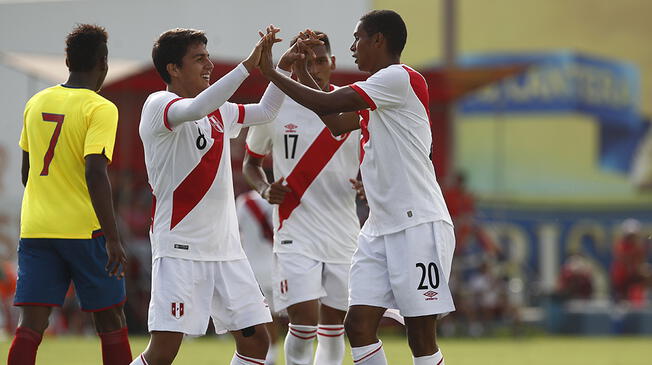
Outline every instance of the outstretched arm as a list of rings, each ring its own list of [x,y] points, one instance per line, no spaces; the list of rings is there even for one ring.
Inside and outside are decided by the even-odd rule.
[[[248,58],[231,71],[195,97],[183,99],[171,104],[167,112],[167,119],[171,126],[173,128],[185,122],[201,119],[218,108],[227,101],[240,86],[243,81],[247,78],[252,70],[258,65],[263,43],[271,39],[278,41],[274,36],[278,30],[268,28],[268,33],[264,35],[261,34],[261,38],[255,46]]]

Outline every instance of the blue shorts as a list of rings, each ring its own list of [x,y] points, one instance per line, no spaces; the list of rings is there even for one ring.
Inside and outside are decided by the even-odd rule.
[[[108,257],[105,246],[105,236],[93,237],[92,239],[56,239],[24,238],[20,239],[18,250],[18,275],[14,306],[62,306],[72,279],[82,310],[92,312],[101,311],[124,303],[126,299],[125,280],[119,280],[115,277],[110,277],[105,270]]]

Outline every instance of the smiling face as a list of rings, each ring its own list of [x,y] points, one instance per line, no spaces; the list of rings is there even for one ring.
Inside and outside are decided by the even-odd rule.
[[[354,37],[354,41],[350,48],[359,70],[362,71],[371,72],[373,68],[372,64],[374,58],[372,44],[372,39],[364,29],[360,20],[357,24],[353,34]]]
[[[191,44],[187,47],[186,52],[182,59],[181,66],[173,64],[168,64],[168,71],[171,77],[171,92],[173,88],[179,96],[186,97],[195,97],[210,85],[210,76],[214,66],[209,57],[209,54],[204,43],[199,42]]]
[[[327,90],[330,83],[331,72],[335,69],[335,57],[329,54],[329,53],[324,45],[320,45],[312,48],[315,53],[315,60],[307,60],[307,67],[312,77],[322,90]]]

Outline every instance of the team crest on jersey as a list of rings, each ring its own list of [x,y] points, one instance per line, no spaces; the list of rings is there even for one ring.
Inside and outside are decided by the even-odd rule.
[[[286,130],[284,131],[287,133],[296,133],[296,128],[297,130],[298,126],[292,123],[289,123],[284,126]]]
[[[208,119],[212,127],[213,128],[217,130],[218,132],[223,133],[224,129],[224,127],[223,122],[214,115],[210,115],[209,114]]]
[[[177,319],[181,318],[184,314],[184,303],[182,302],[172,302],[171,305],[171,315]]]

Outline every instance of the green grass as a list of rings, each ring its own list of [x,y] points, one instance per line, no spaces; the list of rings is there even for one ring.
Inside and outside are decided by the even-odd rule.
[[[466,339],[440,339],[440,345],[444,353],[447,365],[583,365],[648,365],[652,363],[652,338],[646,337],[530,337],[522,339],[506,338]],[[41,365],[78,365],[101,364],[99,341],[93,337],[47,337],[39,348],[37,363]],[[204,337],[204,338],[185,340],[174,364],[197,364],[201,365],[229,364],[235,346],[229,337]],[[405,338],[398,336],[384,336],[383,341],[389,364],[396,365],[413,364]],[[132,337],[131,342],[134,355],[140,353],[147,344],[148,337]],[[10,340],[1,340],[0,345],[0,363],[5,363]],[[348,347],[343,364],[352,365]]]

